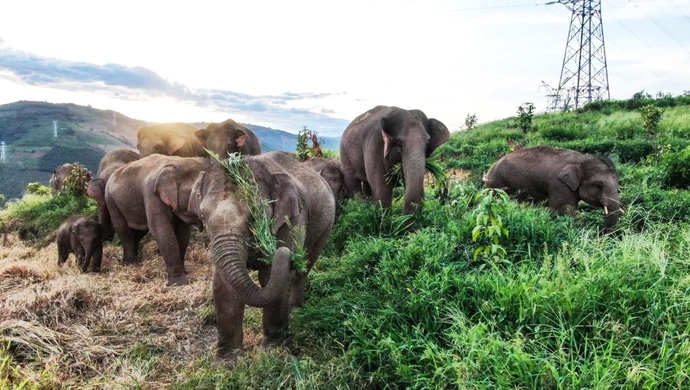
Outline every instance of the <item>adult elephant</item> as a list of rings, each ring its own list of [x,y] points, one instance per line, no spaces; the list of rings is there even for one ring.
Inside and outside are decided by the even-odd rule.
[[[372,193],[374,200],[380,202],[383,207],[391,207],[393,189],[396,184],[386,178],[394,164],[402,163],[405,189],[405,196],[403,210],[403,214],[413,214],[422,202],[424,191],[423,185],[426,159],[436,148],[448,140],[450,134],[446,126],[436,119],[428,118],[421,110],[407,110],[396,107],[377,106],[354,119],[341,136],[340,154],[345,185],[350,194],[357,192]]]
[[[286,247],[278,250],[270,266],[259,260],[260,254],[247,243],[252,239],[250,224],[253,219],[236,185],[227,178],[225,168],[216,162],[209,170],[200,174],[193,187],[189,210],[196,213],[202,221],[211,239],[210,249],[215,265],[213,289],[218,331],[217,353],[220,358],[234,357],[242,346],[242,321],[245,305],[263,307],[263,332],[266,343],[283,341],[288,334],[290,307],[302,305],[307,274],[314,264],[326,243],[334,222],[334,201],[327,183],[318,173],[303,166],[286,152],[272,152],[255,156],[242,157],[242,163],[254,176],[258,189],[252,202],[263,200],[267,214],[272,222],[270,229],[280,245]],[[307,273],[301,274],[290,270],[290,251],[300,247],[304,248],[307,262]],[[260,287],[256,285],[249,275],[248,269],[258,269]]]
[[[192,184],[200,172],[207,170],[210,163],[208,158],[186,158],[154,154],[129,163],[114,172],[105,185],[105,199],[115,231],[120,238],[123,249],[123,263],[128,264],[138,262],[139,241],[147,231],[151,232],[165,263],[169,285],[180,285],[189,284],[183,262],[189,241],[191,225],[200,223],[196,215],[188,210]]]
[[[604,231],[609,231],[614,227],[623,211],[620,204],[619,191],[619,176],[612,161],[606,156],[581,153],[577,151],[546,146],[537,146],[514,151],[504,156],[492,165],[484,179],[486,187],[503,189],[510,193],[518,193],[521,200],[532,198],[536,203],[547,199],[549,208],[558,215],[574,213],[580,200],[593,206],[603,208],[605,213]]]
[[[108,153],[101,159],[96,179],[91,180],[87,189],[87,195],[96,201],[98,209],[98,219],[102,226],[103,234],[103,239],[107,241],[112,240],[114,235],[112,223],[105,199],[105,186],[111,175],[118,169],[123,166],[140,158],[139,154],[129,149],[116,149]]]
[[[254,133],[244,126],[237,123],[233,119],[229,119],[221,123],[214,123],[210,124],[204,129],[196,131],[195,135],[200,141],[204,147],[220,156],[220,158],[226,158],[229,154],[237,152],[243,155],[257,155],[261,153],[261,145],[259,139]]]
[[[155,153],[169,156],[190,157],[207,156],[201,141],[195,135],[197,128],[185,123],[175,122],[173,123],[166,123],[142,127],[138,131],[137,148],[141,157],[145,157]]]

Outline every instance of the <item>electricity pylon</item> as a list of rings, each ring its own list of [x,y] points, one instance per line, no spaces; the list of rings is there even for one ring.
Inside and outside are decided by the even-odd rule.
[[[564,4],[572,13],[570,25],[559,83],[554,93],[549,97],[549,109],[554,111],[569,108],[578,108],[587,103],[598,100],[610,100],[610,95],[601,10],[601,0],[557,0],[546,4]]]

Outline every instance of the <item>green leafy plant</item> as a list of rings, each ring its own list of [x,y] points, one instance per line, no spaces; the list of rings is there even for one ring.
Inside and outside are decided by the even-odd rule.
[[[663,112],[663,110],[656,106],[651,104],[644,106],[640,108],[640,112],[643,120],[643,126],[648,135],[650,139],[654,139],[658,132],[658,128]]]
[[[528,133],[531,128],[534,115],[534,111],[535,107],[532,102],[526,102],[519,106],[517,112],[518,116],[518,126],[521,130],[524,136]]]
[[[474,251],[473,256],[475,260],[481,256],[486,260],[496,262],[500,262],[504,260],[507,254],[505,249],[500,243],[500,238],[509,236],[509,232],[503,222],[501,215],[504,211],[509,198],[505,190],[485,188],[474,197],[478,204],[475,210],[476,218],[476,225],[472,231],[472,241],[481,243]]]
[[[476,114],[467,114],[467,115],[465,119],[465,126],[468,132],[475,128],[478,121]]]
[[[43,196],[50,195],[52,192],[51,188],[45,186],[38,182],[32,182],[27,185],[25,192],[27,194]]]
[[[311,158],[319,157],[323,157],[323,153],[317,131],[310,130],[305,126],[298,132],[297,141],[296,153],[298,161],[305,161]],[[311,142],[311,146],[309,146],[309,142]]]

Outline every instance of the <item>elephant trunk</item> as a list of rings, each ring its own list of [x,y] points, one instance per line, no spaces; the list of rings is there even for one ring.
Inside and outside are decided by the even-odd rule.
[[[403,210],[404,215],[414,214],[417,210],[418,206],[422,204],[424,192],[424,178],[426,170],[426,159],[423,151],[419,153],[403,154],[402,160],[404,180],[405,190],[405,196]]]
[[[245,245],[245,236],[238,234],[227,233],[213,237],[211,245],[212,257],[224,283],[249,305],[256,307],[264,307],[272,303],[286,291],[290,276],[290,251],[286,248],[280,248],[276,253],[273,260],[270,279],[267,285],[261,288],[250,278],[246,265],[247,255]]]
[[[604,206],[605,217],[604,222],[604,232],[607,233],[614,229],[620,217],[623,213],[623,209],[620,205],[619,195],[616,195],[608,198],[603,202]]]

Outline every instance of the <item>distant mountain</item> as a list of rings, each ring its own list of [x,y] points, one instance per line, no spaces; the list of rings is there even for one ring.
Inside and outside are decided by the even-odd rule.
[[[68,162],[79,162],[96,174],[100,158],[109,151],[118,148],[136,149],[137,130],[143,126],[153,123],[130,118],[120,113],[110,110],[101,110],[86,106],[29,101],[20,101],[0,106],[0,140],[6,143],[6,160],[0,160],[0,193],[9,199],[21,196],[28,183],[39,182],[47,185],[52,172],[58,165]],[[244,124],[258,136],[261,141],[263,151],[281,150],[295,152],[297,135],[285,131],[248,124]],[[339,137],[322,137],[323,148],[337,149],[340,141]],[[208,123],[190,123],[202,129]],[[57,137],[53,136],[57,127]]]

